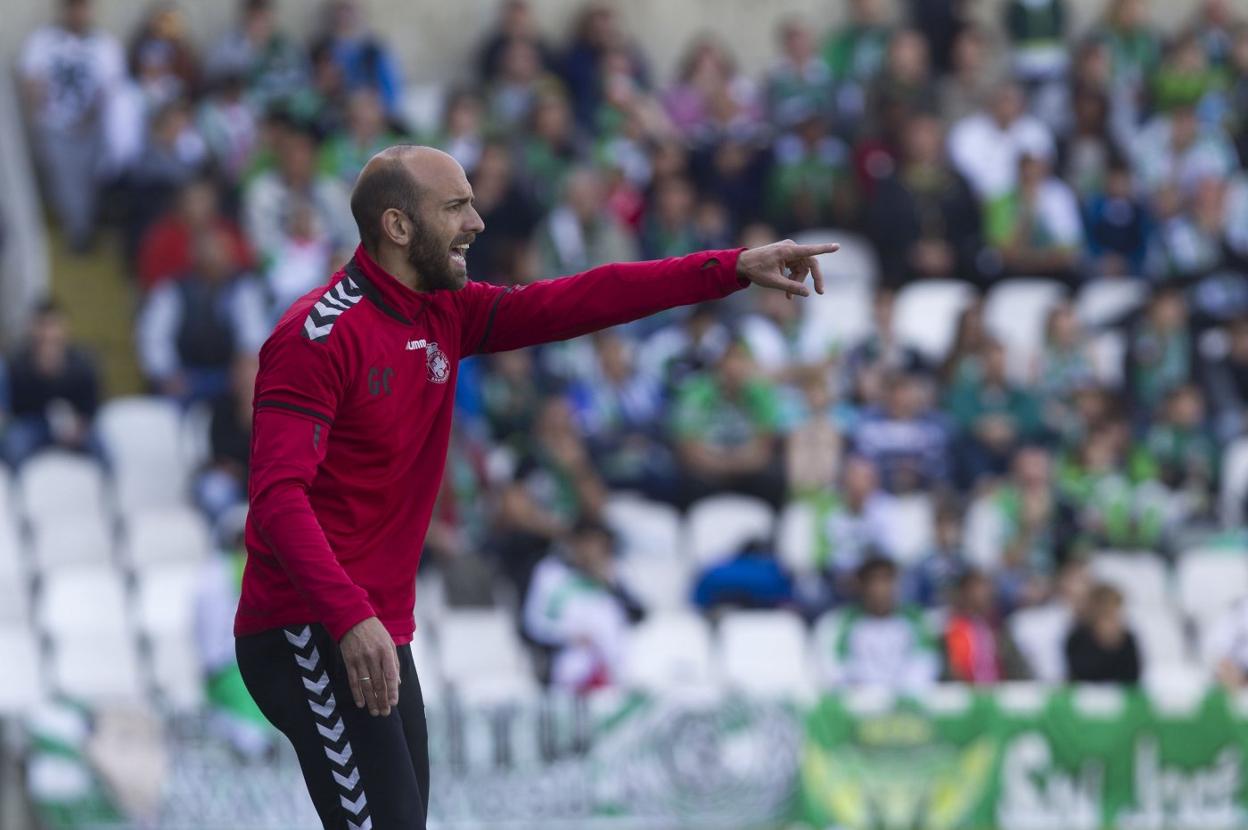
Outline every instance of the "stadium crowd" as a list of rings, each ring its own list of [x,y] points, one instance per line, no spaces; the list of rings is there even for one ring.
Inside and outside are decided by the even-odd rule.
[[[811,514],[808,567],[793,568],[761,537],[695,575],[688,600],[711,615],[725,606],[794,608],[810,619],[841,609],[836,681],[916,688],[943,677],[978,683],[1055,674],[1013,645],[1004,622],[1020,608],[1051,608],[1072,622],[1056,674],[1072,679],[1137,683],[1142,661],[1115,588],[1094,584],[1084,561],[1096,550],[1148,550],[1169,556],[1218,523],[1216,497],[1223,447],[1245,432],[1248,374],[1248,30],[1222,0],[1206,0],[1179,31],[1159,32],[1141,0],[1115,0],[1090,34],[1072,37],[1065,0],[1010,0],[995,28],[974,23],[957,0],[915,0],[897,22],[874,0],[852,0],[843,26],[793,18],[777,27],[772,68],[752,78],[714,36],[692,37],[673,77],[659,77],[610,4],[586,5],[565,41],[547,40],[526,0],[506,0],[475,57],[473,83],[445,90],[442,118],[432,131],[409,123],[401,62],[355,0],[332,0],[318,35],[305,44],[277,27],[273,0],[242,0],[233,29],[216,43],[195,43],[176,5],[157,4],[126,43],[92,25],[90,0],[63,0],[60,21],[31,34],[19,65],[48,200],[71,246],[89,251],[101,220],[118,225],[137,303],[137,353],[151,391],[211,411],[211,462],[196,478],[195,501],[214,520],[245,500],[255,356],[275,318],[351,256],[357,240],[346,197],[365,160],[388,144],[414,141],[446,149],[468,172],[486,229],[468,251],[472,278],[510,285],[571,274],[608,261],[672,256],[833,228],[868,240],[878,261],[865,336],[852,338],[785,296],[758,290],[561,345],[472,359],[461,365],[454,444],[422,567],[440,571],[451,605],[509,602],[552,683],[577,690],[612,683],[629,626],[647,610],[613,568],[618,539],[604,510],[614,493],[631,492],[682,510],[713,493],[747,494],[779,510],[800,503]],[[4,457],[14,465],[49,443],[89,449],[98,382],[51,303],[8,365]],[[1070,293],[1047,312],[1040,352],[1021,368],[985,321],[984,294],[1011,277],[1053,278]],[[932,280],[960,280],[973,289],[943,359],[903,341],[894,326],[899,291]],[[1072,301],[1086,283],[1136,283],[1145,299],[1089,330]],[[931,507],[921,552],[899,537],[916,500]],[[1107,330],[1123,345],[1108,370],[1092,345]],[[1225,680],[1238,683],[1248,665],[1228,644]]]

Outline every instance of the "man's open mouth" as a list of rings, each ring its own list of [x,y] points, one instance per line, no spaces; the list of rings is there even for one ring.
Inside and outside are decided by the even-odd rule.
[[[471,243],[462,243],[464,244],[455,245],[450,248],[450,259],[459,266],[466,267],[466,255]]]

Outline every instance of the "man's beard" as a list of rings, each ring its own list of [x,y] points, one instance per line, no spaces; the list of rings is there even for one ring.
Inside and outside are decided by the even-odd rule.
[[[450,250],[431,235],[427,234],[416,234],[407,249],[408,262],[420,277],[422,289],[426,291],[445,290],[455,290],[461,287],[463,279],[452,268],[449,257]]]

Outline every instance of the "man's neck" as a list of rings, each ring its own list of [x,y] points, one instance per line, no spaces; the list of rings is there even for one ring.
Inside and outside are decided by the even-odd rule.
[[[413,291],[424,291],[420,276],[407,259],[403,252],[391,248],[376,252],[369,251],[368,253],[382,270]]]

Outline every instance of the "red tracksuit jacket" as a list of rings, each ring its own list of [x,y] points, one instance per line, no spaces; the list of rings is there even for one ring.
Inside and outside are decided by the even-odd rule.
[[[247,559],[235,623],[236,637],[280,626],[321,622],[336,640],[358,623],[376,614],[398,644],[410,642],[414,628],[415,576],[447,454],[459,360],[472,354],[507,350],[574,337],[670,308],[726,296],[747,284],[735,274],[739,250],[704,252],[660,261],[606,265],[575,276],[509,288],[471,281],[460,291],[415,292],[386,273],[360,247],[351,262],[326,285],[301,298],[285,313],[261,351],[255,395],[246,535]]]

